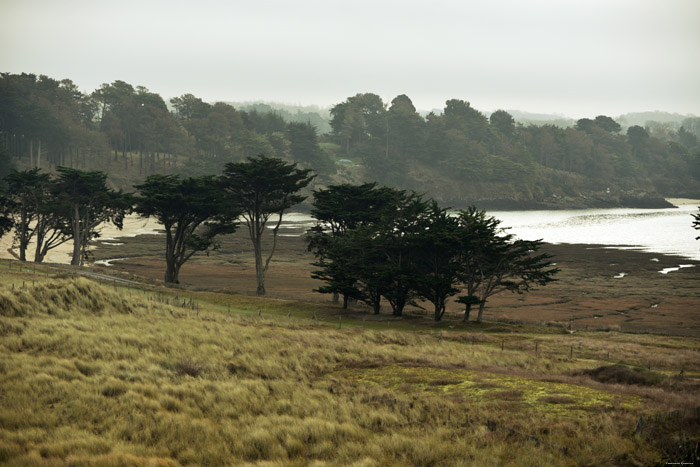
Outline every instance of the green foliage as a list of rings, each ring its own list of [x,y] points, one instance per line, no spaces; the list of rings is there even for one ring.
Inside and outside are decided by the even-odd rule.
[[[494,127],[503,137],[508,138],[512,138],[515,134],[515,121],[511,115],[507,112],[502,110],[497,110],[489,116],[489,121],[492,127]]]
[[[252,110],[240,112],[247,128],[261,134],[270,134],[285,131],[287,124],[283,118],[273,111],[267,112],[259,112],[253,108]]]
[[[603,115],[600,115],[595,118],[594,123],[599,127],[606,131],[614,133],[620,132],[621,128],[620,124],[611,118]]]
[[[289,142],[289,149],[290,155],[293,160],[310,167],[317,173],[327,175],[335,172],[335,165],[325,153],[320,148],[315,127],[309,123],[296,122],[292,122],[286,125],[286,136]]]
[[[373,183],[356,186],[347,184],[333,185],[324,190],[314,191],[314,206],[310,214],[318,221],[316,225],[310,229],[307,238],[309,250],[313,251],[317,259],[315,266],[319,268],[312,276],[327,283],[318,292],[344,295],[344,308],[351,297],[368,303],[378,314],[380,305],[381,288],[380,283],[386,272],[381,264],[382,256],[376,247],[375,234],[377,225],[396,210],[403,195],[397,190],[384,187],[379,188]]]
[[[458,219],[450,215],[446,209],[440,208],[435,200],[428,203],[428,209],[424,216],[420,218],[414,245],[415,256],[413,260],[413,272],[415,279],[415,288],[418,296],[434,304],[434,317],[437,322],[444,316],[447,299],[460,291],[455,287],[459,281],[461,268],[460,255],[463,234],[460,230]]]

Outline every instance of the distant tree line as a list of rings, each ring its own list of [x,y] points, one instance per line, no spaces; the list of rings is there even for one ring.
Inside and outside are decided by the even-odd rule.
[[[598,184],[618,182],[622,179],[654,181],[661,189],[668,188],[669,180],[680,181],[697,188],[700,177],[700,118],[686,120],[677,131],[668,131],[663,141],[652,136],[646,128],[634,125],[621,134],[621,126],[609,116],[600,115],[594,119],[580,118],[573,128],[562,128],[551,125],[525,127],[516,123],[510,114],[502,110],[495,111],[488,118],[464,100],[448,99],[441,114],[429,113],[425,119],[419,114],[408,96],[400,95],[386,105],[377,94],[365,93],[350,97],[331,109],[332,137],[347,158],[363,161],[378,178],[387,183],[400,184],[407,175],[411,163],[420,162],[443,168],[442,172],[468,183],[474,179],[498,182],[528,178],[534,179],[537,173],[571,173],[586,177]]]
[[[448,299],[462,290],[466,293],[457,299],[466,306],[464,319],[468,321],[472,306],[478,305],[477,321],[481,323],[485,304],[490,296],[503,291],[523,293],[536,285],[545,285],[553,280],[558,270],[552,266],[549,255],[538,253],[541,242],[519,240],[499,227],[499,221],[474,208],[452,214],[432,200],[425,200],[417,194],[369,184],[359,185],[337,185],[314,192],[314,207],[311,214],[318,222],[309,232],[306,242],[317,258],[313,277],[325,283],[317,291],[343,297],[344,308],[350,299],[362,301],[379,314],[382,298],[390,304],[394,316],[402,316],[405,306],[421,299],[432,304],[434,319],[439,322],[444,314]]]
[[[208,104],[190,93],[171,99],[172,112],[160,96],[141,86],[134,86],[122,81],[105,84],[90,94],[82,93],[70,79],[58,81],[44,75],[1,73],[0,78],[0,145],[5,147],[10,156],[20,160],[25,167],[47,168],[61,166],[89,170],[119,170],[119,164],[126,170],[138,171],[142,179],[147,175],[159,173],[215,174],[221,171],[227,162],[238,162],[261,153],[296,162],[321,174],[334,172],[334,164],[320,148],[316,129],[311,123],[302,121],[287,123],[276,113],[239,112],[233,106],[223,103]]]
[[[441,196],[461,199],[460,189],[476,182],[511,184],[535,200],[558,194],[575,196],[580,189],[654,190],[667,194],[700,192],[700,118],[686,118],[680,127],[662,124],[632,125],[623,132],[618,122],[607,116],[578,120],[573,127],[519,125],[508,112],[497,110],[488,117],[475,109],[466,100],[448,99],[441,113],[419,114],[408,95],[399,95],[386,104],[377,94],[359,93],[332,107],[328,127],[310,112],[293,114],[262,104],[248,105],[244,111],[222,102],[208,103],[189,93],[171,99],[169,105],[160,96],[145,88],[117,80],[90,93],[82,93],[70,79],[57,80],[42,75],[1,73],[0,78],[0,143],[22,167],[66,167],[109,172],[112,182],[126,188],[152,174],[216,175],[227,165],[261,153],[299,164],[322,176],[336,173],[335,159],[348,159],[365,167],[360,179],[423,192],[433,191],[435,176],[451,182],[449,194]],[[331,133],[318,135],[318,128],[329,128]]]

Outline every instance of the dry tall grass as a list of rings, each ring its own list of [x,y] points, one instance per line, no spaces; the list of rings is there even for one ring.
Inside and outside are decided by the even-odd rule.
[[[87,279],[36,274],[23,278],[0,267],[0,462],[16,465],[233,465],[249,463],[272,465],[639,465],[665,461],[663,445],[634,429],[640,416],[700,405],[698,386],[700,348],[698,340],[608,333],[567,336],[544,329],[542,334],[468,333],[457,331],[365,329],[358,325],[340,330],[306,318],[286,317],[287,310],[302,315],[303,303],[275,311],[275,302],[269,302],[265,314],[229,312],[224,296],[218,295],[194,310],[155,300],[155,294],[101,285]],[[608,365],[608,351],[612,360],[627,366],[651,363],[656,377],[650,385],[610,384],[593,379],[582,371]],[[687,377],[671,377],[682,364]],[[698,431],[684,426],[686,436],[698,436]],[[666,441],[680,434],[665,430]]]

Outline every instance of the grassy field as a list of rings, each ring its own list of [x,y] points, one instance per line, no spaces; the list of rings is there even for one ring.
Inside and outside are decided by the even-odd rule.
[[[2,261],[0,273],[0,462],[15,465],[381,465],[647,465],[688,460],[700,439],[696,407],[700,406],[700,339],[613,332],[565,332],[561,327],[493,322],[478,326],[433,325],[427,321],[367,320],[324,303],[254,297],[230,293],[163,288],[156,285],[102,283],[70,273],[70,269],[25,266],[20,272],[18,262]]]

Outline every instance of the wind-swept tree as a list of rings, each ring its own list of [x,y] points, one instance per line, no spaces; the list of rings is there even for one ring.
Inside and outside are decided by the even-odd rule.
[[[694,219],[693,226],[696,230],[700,230],[700,212],[696,214],[692,214],[692,216]],[[695,240],[700,240],[700,236],[695,238],[697,239]]]
[[[89,241],[99,235],[98,227],[103,223],[111,222],[121,230],[123,223],[123,218],[131,209],[131,200],[129,195],[109,189],[106,184],[107,175],[99,171],[84,171],[63,167],[57,167],[58,178],[53,187],[56,197],[59,202],[56,207],[70,222],[71,236],[74,243],[71,265],[82,265],[86,256]]]
[[[276,248],[278,233],[285,211],[304,200],[304,196],[299,195],[299,191],[308,185],[314,177],[309,169],[298,169],[295,164],[288,163],[280,159],[260,155],[248,158],[246,162],[234,163],[226,163],[221,182],[231,204],[242,212],[242,218],[247,227],[254,247],[258,295],[265,295],[265,277]],[[267,223],[273,216],[277,216],[277,221],[272,230],[273,237],[267,258],[263,262],[263,237]]]
[[[144,217],[154,217],[164,226],[166,237],[165,254],[166,264],[165,283],[179,283],[179,274],[181,266],[196,253],[216,246],[215,237],[220,234],[233,233],[237,227],[236,220],[240,213],[232,209],[214,178],[210,176],[182,179],[177,175],[150,175],[142,185],[134,185],[141,195],[135,198],[135,211]]]
[[[519,293],[527,292],[535,285],[545,285],[555,280],[554,276],[560,269],[552,267],[551,254],[537,253],[541,245],[541,241],[528,241],[517,239],[511,234],[506,234],[499,227],[500,222],[475,209],[460,212],[462,225],[468,227],[465,236],[471,235],[471,240],[464,246],[462,264],[462,281],[467,287],[468,295],[459,298],[461,302],[467,305],[466,319],[472,304],[478,303],[479,307],[477,322],[482,322],[485,305],[489,297],[504,291]]]

